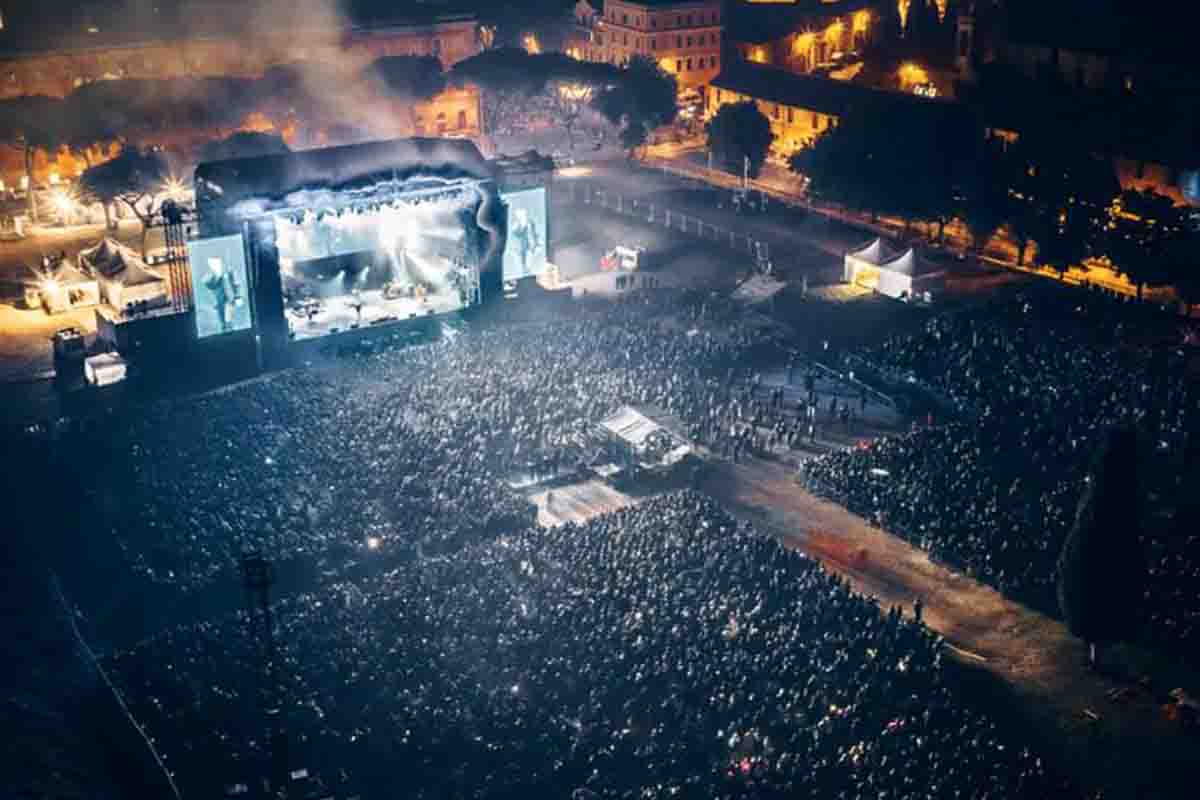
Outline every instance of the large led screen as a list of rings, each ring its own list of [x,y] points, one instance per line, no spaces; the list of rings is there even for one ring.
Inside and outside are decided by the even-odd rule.
[[[235,235],[188,242],[197,333],[200,338],[249,329],[252,324],[248,291],[247,272],[242,236]]]
[[[543,273],[547,264],[547,217],[546,192],[544,187],[539,187],[501,195],[507,209],[507,234],[502,264],[502,275],[505,282]]]

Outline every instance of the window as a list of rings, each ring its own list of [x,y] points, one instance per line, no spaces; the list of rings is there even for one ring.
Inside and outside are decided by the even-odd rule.
[[[699,38],[699,44],[702,46],[706,45],[707,40],[707,36],[705,34],[701,34]]]
[[[678,35],[676,37],[676,47],[678,48],[682,48],[683,44],[683,37]]]
[[[643,49],[643,45],[644,41],[641,37],[638,37],[636,41],[636,46],[639,53]]]
[[[468,125],[467,111],[463,110],[459,110],[458,115],[458,129],[466,129]]]
[[[682,61],[680,60],[676,60],[675,64],[676,70],[677,73],[682,71]]]
[[[657,18],[655,17],[651,17],[650,20],[650,26],[652,29],[657,28]]]
[[[657,42],[656,38],[651,37],[650,42],[650,49],[653,50],[657,50],[657,45],[656,47]]]
[[[787,120],[789,124],[794,123],[794,109],[788,108],[787,116]]]
[[[693,67],[693,60],[689,57],[686,61],[686,67],[687,71],[692,71]]]
[[[682,27],[683,23],[683,19],[681,15],[677,15],[676,18],[676,27]]]
[[[717,56],[711,56],[710,59],[710,67],[715,68],[718,66],[718,60]]]
[[[693,46],[693,38],[692,36],[688,36],[686,37],[687,47],[690,47],[689,48]]]
[[[624,25],[628,25],[628,15],[626,14],[622,14],[622,24]]]
[[[629,37],[627,33],[623,34],[623,40],[622,44],[627,46],[629,43]]]
[[[693,16],[690,14],[688,14],[686,19],[688,27],[692,26],[693,22]]]
[[[772,113],[772,117],[776,120],[780,120],[780,106],[774,105]]]

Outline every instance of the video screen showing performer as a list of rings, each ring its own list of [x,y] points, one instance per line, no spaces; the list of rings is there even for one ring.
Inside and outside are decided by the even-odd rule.
[[[200,338],[250,329],[252,323],[248,292],[247,271],[242,236],[235,235],[191,242],[188,243],[197,331]]]
[[[505,282],[540,274],[545,271],[547,263],[547,223],[546,194],[544,186],[501,195],[507,209],[507,234],[502,264],[502,275]]]

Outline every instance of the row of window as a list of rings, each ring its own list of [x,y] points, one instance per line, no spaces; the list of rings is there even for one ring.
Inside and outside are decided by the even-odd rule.
[[[713,56],[708,58],[702,57],[695,59],[690,58],[684,59],[677,59],[675,63],[675,69],[676,73],[689,72],[694,69],[698,70],[713,69],[717,68],[717,57]]]
[[[715,46],[719,44],[718,34],[701,34],[697,37],[679,35],[675,36],[675,49],[698,47]],[[640,37],[635,37],[633,41],[637,51],[642,51],[645,40]],[[630,46],[630,37],[628,33],[623,33],[619,43],[625,46]],[[658,37],[650,37],[649,42],[651,51],[657,51]],[[603,45],[604,37],[602,33],[596,33],[595,38],[597,45]],[[670,46],[670,37],[664,37],[664,50]],[[615,33],[612,38],[614,45],[619,42]]]
[[[694,27],[708,24],[715,25],[719,23],[719,12],[714,11],[708,14],[702,13],[675,14],[673,18],[675,23],[674,27]],[[630,15],[626,13],[620,13],[620,25],[630,26]],[[610,22],[617,23],[618,16],[615,8],[609,8],[608,17]],[[633,25],[639,28],[643,27],[643,19],[641,15],[633,15]],[[650,27],[655,30],[658,26],[658,16],[649,16]],[[670,23],[672,19],[671,15],[665,15],[665,22],[664,27],[672,27]]]

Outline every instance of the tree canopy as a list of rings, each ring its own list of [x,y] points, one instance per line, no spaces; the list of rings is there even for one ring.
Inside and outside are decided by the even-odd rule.
[[[621,141],[630,152],[645,143],[651,130],[674,121],[677,111],[677,83],[675,78],[666,72],[652,59],[640,56],[634,58],[620,70],[618,81],[597,95],[592,105],[613,124],[621,127]]]
[[[1187,209],[1176,206],[1170,197],[1149,190],[1140,192],[1131,190],[1122,193],[1109,211],[1109,222],[1104,244],[1105,252],[1116,268],[1138,287],[1139,297],[1145,285],[1161,286],[1170,284],[1186,270],[1192,255],[1176,244],[1185,238],[1188,225]]]
[[[740,174],[745,160],[749,161],[749,173],[751,177],[758,177],[774,138],[770,125],[770,121],[759,109],[754,101],[724,104],[707,124],[708,145],[715,158],[728,169]]]
[[[147,221],[152,211],[143,201],[153,197],[161,188],[169,173],[166,161],[158,151],[129,146],[122,149],[121,153],[113,159],[85,170],[79,180],[81,191],[104,203],[120,201],[126,204],[143,222]]]
[[[427,100],[442,92],[446,87],[446,77],[443,72],[441,62],[434,56],[389,56],[373,61],[364,71],[366,78],[386,93],[404,98]]]
[[[1102,644],[1121,640],[1135,633],[1140,616],[1142,596],[1147,578],[1145,560],[1140,540],[1142,501],[1138,469],[1139,457],[1137,431],[1131,426],[1121,426],[1109,431],[1094,460],[1089,483],[1081,500],[1074,525],[1064,544],[1058,563],[1057,588],[1060,607],[1072,633],[1091,644]]]

